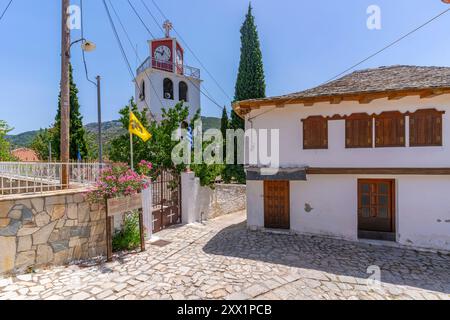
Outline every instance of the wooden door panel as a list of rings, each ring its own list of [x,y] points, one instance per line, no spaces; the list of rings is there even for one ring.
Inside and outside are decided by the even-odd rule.
[[[265,227],[267,228],[290,229],[290,211],[289,188],[289,181],[264,181],[264,207]]]
[[[358,226],[359,230],[385,232],[394,232],[394,221],[395,207],[394,198],[395,200],[394,188],[395,184],[394,180],[389,180],[380,179],[376,180],[358,180]]]

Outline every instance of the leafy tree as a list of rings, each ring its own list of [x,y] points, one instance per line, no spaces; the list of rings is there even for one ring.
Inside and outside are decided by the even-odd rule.
[[[146,109],[140,111],[132,98],[130,101],[132,111],[146,129],[152,134],[152,138],[148,142],[143,142],[140,138],[133,137],[134,163],[135,168],[141,160],[151,161],[155,169],[154,176],[157,176],[159,172],[166,170],[176,174],[180,174],[188,168],[185,164],[175,165],[172,160],[172,151],[179,142],[172,140],[172,133],[179,128],[183,122],[188,122],[189,114],[189,108],[180,103],[169,109],[163,109],[162,118],[161,122],[153,121],[149,122]],[[129,134],[127,133],[111,141],[111,147],[109,154],[111,160],[117,162],[130,163],[130,147]],[[203,164],[199,165],[191,165],[192,169],[200,179],[202,185],[211,185],[220,174],[222,169],[222,165],[212,165]],[[118,112],[121,114],[120,120],[124,128],[128,130],[129,122],[129,106],[126,106]],[[191,121],[190,125],[193,129],[194,122],[200,117],[198,112]]]
[[[40,160],[49,161],[49,155],[50,149],[49,151],[50,144],[53,140],[53,134],[54,129],[50,128],[52,129],[41,129],[30,144],[30,148],[34,150],[37,154]],[[58,157],[56,154],[53,144],[52,145],[52,159],[57,159]]]
[[[75,160],[78,158],[78,152],[80,152],[82,158],[87,159],[89,154],[85,130],[83,126],[83,118],[80,112],[80,106],[78,100],[78,90],[73,78],[73,70],[71,65],[70,68],[70,159]],[[60,143],[61,121],[61,94],[59,94],[58,103],[58,110],[55,119],[54,129],[52,132],[52,147],[55,152],[56,158],[60,160]]]
[[[260,47],[260,43],[254,16],[253,17],[251,4],[249,4],[248,11],[244,22],[241,28],[241,53],[239,69],[235,89],[235,101],[240,101],[250,99],[264,98],[266,88],[264,70],[262,58],[262,53]],[[227,172],[233,176],[238,182],[245,182],[245,173],[242,165],[228,165]],[[245,129],[245,122],[232,110],[230,126],[233,129]],[[237,159],[236,154],[234,159]]]
[[[12,130],[5,121],[1,120],[0,121],[0,161],[9,161],[13,160],[13,158],[10,152],[10,143],[6,140],[5,135]]]

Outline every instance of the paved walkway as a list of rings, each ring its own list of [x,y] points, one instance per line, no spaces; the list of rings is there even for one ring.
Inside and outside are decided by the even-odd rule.
[[[204,225],[183,226],[158,233],[159,238],[172,242],[164,247],[150,246],[148,252],[116,257],[115,262],[106,264],[59,267],[13,278],[0,278],[0,299],[303,299],[450,299],[450,256],[386,247],[305,236],[252,232],[245,229],[244,212],[209,221]],[[369,275],[380,270],[382,284],[367,282]]]

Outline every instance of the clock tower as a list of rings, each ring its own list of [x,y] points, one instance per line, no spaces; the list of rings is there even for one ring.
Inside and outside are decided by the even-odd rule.
[[[191,117],[200,109],[200,87],[202,82],[199,69],[185,65],[184,56],[184,49],[178,41],[170,36],[172,25],[169,21],[165,21],[163,27],[165,30],[165,37],[160,39],[149,40],[150,56],[145,60],[137,70],[136,82],[136,101],[140,111],[147,106],[150,110],[150,116],[159,121],[162,115],[162,108],[168,109],[183,101],[185,105],[189,106]]]

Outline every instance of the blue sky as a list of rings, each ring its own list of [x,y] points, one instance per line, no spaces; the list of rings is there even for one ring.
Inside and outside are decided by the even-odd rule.
[[[268,96],[298,91],[317,85],[350,66],[449,7],[438,0],[348,0],[344,1],[252,0],[264,59]],[[60,72],[60,0],[16,0],[0,24],[0,117],[16,129],[12,133],[48,127],[52,124],[56,111]],[[155,0],[200,59],[230,96],[234,96],[234,87],[239,61],[240,37],[239,30],[248,6],[248,1],[230,0],[223,2],[207,0]],[[85,37],[97,43],[97,50],[87,55],[91,78],[100,73],[103,79],[103,96],[104,120],[117,119],[119,110],[133,94],[133,84],[115,41],[100,0],[85,0]],[[360,68],[397,64],[434,65],[450,66],[450,12],[392,48],[363,64]],[[76,82],[80,91],[79,98],[85,123],[96,121],[96,88],[85,80],[79,47],[75,47],[72,56]],[[149,38],[146,31],[135,17],[125,0],[112,0],[128,29],[133,42],[137,44],[141,59],[149,55],[146,42]],[[374,4],[381,8],[382,30],[369,30],[366,26],[368,6]],[[229,106],[230,102],[203,69],[204,86],[219,104]],[[163,35],[138,0],[132,0],[156,36]],[[220,116],[220,109],[203,97],[202,102],[203,115]],[[144,0],[162,24],[163,19],[149,0]],[[198,67],[198,63],[187,51],[186,64]],[[137,62],[131,48],[126,48],[134,69]],[[0,11],[6,6],[8,0],[0,0]],[[71,35],[76,40],[81,33],[75,29]],[[78,4],[78,0],[72,0],[72,4]]]

